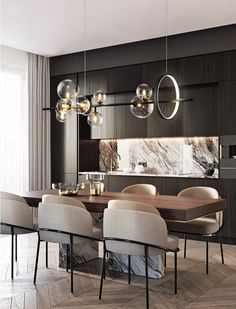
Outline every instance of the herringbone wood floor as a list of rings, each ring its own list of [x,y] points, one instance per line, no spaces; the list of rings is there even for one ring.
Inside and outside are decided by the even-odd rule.
[[[36,234],[19,236],[18,247],[18,261],[15,265],[15,279],[11,282],[10,275],[10,238],[6,236],[0,236],[0,308],[34,309],[59,308],[73,309],[78,308],[107,308],[111,309],[130,308],[145,308],[145,283],[144,278],[136,277],[132,279],[132,283],[129,287],[126,275],[105,279],[103,299],[98,301],[99,276],[95,275],[76,272],[74,276],[74,296],[70,292],[70,286],[69,275],[65,270],[58,268],[58,246],[54,244],[49,244],[49,269],[45,269],[45,247],[43,243],[40,256],[37,286],[32,285],[37,238]],[[173,294],[173,257],[168,255],[165,279],[157,280],[150,279],[150,308],[236,308],[236,246],[224,245],[225,265],[221,265],[219,246],[215,244],[210,244],[210,266],[209,275],[205,275],[205,246],[203,242],[195,241],[188,241],[187,259],[184,259],[182,250],[180,251],[178,259],[178,295]],[[180,240],[180,248],[182,249],[182,244]]]

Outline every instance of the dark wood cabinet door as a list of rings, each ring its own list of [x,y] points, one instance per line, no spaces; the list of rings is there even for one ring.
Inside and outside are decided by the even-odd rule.
[[[91,71],[86,73],[86,95],[88,95],[92,96],[97,90],[101,90],[105,92],[106,94],[108,91],[108,70],[101,70],[97,71]],[[79,73],[78,78],[78,82],[80,87],[80,91],[83,95],[85,94],[84,83],[84,73]]]
[[[219,84],[219,102],[220,100],[219,109],[219,129],[220,135],[235,134],[236,134],[236,123],[235,119],[236,111],[236,81],[226,81],[228,82],[223,82]]]
[[[51,162],[52,182],[75,182],[77,173],[77,159],[78,137],[77,114],[72,111],[68,120],[63,123],[57,122],[55,115],[55,111],[51,111]],[[57,94],[57,86],[59,82],[65,79],[73,79],[77,84],[77,74],[71,74],[67,75],[63,75],[51,77],[51,101],[50,103],[52,107],[55,107],[57,102],[59,98]]]
[[[213,83],[209,84],[205,84],[192,86],[188,86],[183,88],[183,98],[193,98],[194,101],[180,103],[183,107],[183,136],[214,136],[219,134],[218,123],[219,100],[218,97],[218,83]]]

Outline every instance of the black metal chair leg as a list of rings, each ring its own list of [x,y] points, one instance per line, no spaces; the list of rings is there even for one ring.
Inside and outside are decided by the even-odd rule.
[[[224,259],[223,248],[222,239],[220,235],[219,236],[219,240],[221,252],[221,256],[222,264],[224,264]]]
[[[46,251],[46,268],[48,268],[48,244],[47,240],[45,245]]]
[[[128,284],[131,284],[131,257],[132,256],[128,255]]]
[[[35,265],[34,278],[33,283],[36,284],[37,271],[38,265],[39,252],[40,248],[40,237],[38,233],[38,242],[37,247],[36,258]]]
[[[14,229],[15,228],[11,227],[11,279],[15,278],[14,277]]]
[[[15,234],[15,261],[17,261],[17,234]]]
[[[104,278],[105,280],[105,258],[106,254],[105,243],[104,244],[103,254],[102,267],[101,271],[100,284],[99,294],[99,298],[100,300],[102,296],[103,280]]]
[[[149,293],[148,278],[148,247],[149,246],[145,245],[145,270],[146,286],[146,308],[149,309]]]
[[[187,242],[187,234],[184,234],[184,258],[186,258]]]
[[[207,247],[209,247],[208,243],[209,241],[207,236],[206,238],[206,274],[208,274],[208,270],[209,266],[208,266],[209,252],[208,254],[209,248]]]
[[[71,279],[71,293],[73,293],[73,267],[72,263],[73,255],[73,237],[74,236],[70,235],[70,263]]]
[[[176,295],[177,293],[177,252],[175,252],[174,255],[174,291]]]
[[[67,243],[66,248],[66,270],[68,273],[69,267],[69,246]]]

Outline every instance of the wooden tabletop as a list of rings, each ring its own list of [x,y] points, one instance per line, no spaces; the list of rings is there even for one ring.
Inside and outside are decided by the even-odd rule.
[[[186,221],[215,212],[226,209],[227,204],[225,199],[200,199],[185,197],[181,197],[165,195],[159,195],[155,196],[147,195],[140,195],[132,193],[108,192],[104,192],[99,196],[92,196],[88,194],[86,190],[80,190],[78,195],[71,197],[79,200],[84,203],[89,212],[103,212],[109,201],[114,199],[135,201],[145,203],[152,205],[158,209],[162,217],[165,219],[181,220]],[[58,195],[58,190],[44,190],[42,191],[34,191],[23,193],[22,195],[27,201],[30,206],[37,207],[44,194],[51,194]]]

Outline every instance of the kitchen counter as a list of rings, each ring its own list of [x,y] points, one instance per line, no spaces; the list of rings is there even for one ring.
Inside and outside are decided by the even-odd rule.
[[[105,175],[112,176],[131,176],[129,177],[135,176],[152,177],[156,177],[181,178],[203,178],[218,179],[218,173],[216,173],[212,176],[205,176],[201,173],[197,174],[196,173],[182,174],[159,174],[141,173],[137,173],[133,172],[127,173],[120,171],[108,171],[106,172],[101,172],[105,174]],[[82,175],[85,175],[92,172],[90,172],[81,172],[78,174]],[[100,172],[93,172],[94,173],[102,173]]]

